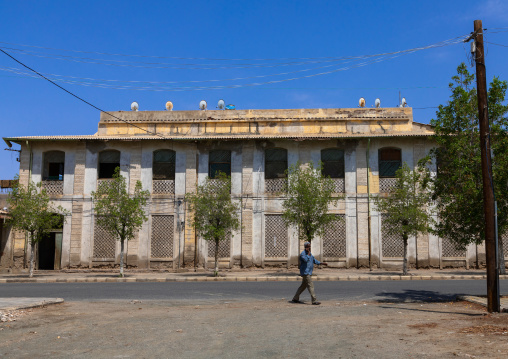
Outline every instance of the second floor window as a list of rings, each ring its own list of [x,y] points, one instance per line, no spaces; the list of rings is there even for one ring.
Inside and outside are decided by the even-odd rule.
[[[218,173],[221,172],[227,175],[227,176],[231,176],[231,151],[225,150],[214,150],[209,153],[209,178],[213,179],[217,177]]]
[[[62,181],[64,176],[64,171],[65,153],[62,151],[51,151],[43,153],[43,180],[51,180]]]
[[[286,178],[286,171],[288,167],[287,154],[287,150],[279,148],[273,148],[265,150],[265,179],[269,179]]]
[[[153,163],[152,167],[153,175],[153,180],[175,180],[175,163],[176,153],[171,150],[159,150],[153,152]]]
[[[344,151],[340,149],[325,149],[321,151],[321,160],[323,164],[322,171],[323,176],[333,178],[344,178],[345,173],[344,166]]]
[[[401,150],[397,148],[383,148],[378,151],[379,169],[379,178],[394,178],[398,169],[402,166],[401,155]]]
[[[99,153],[99,158],[98,179],[105,179],[112,178],[115,170],[118,167],[120,167],[120,152],[115,150],[107,150]]]

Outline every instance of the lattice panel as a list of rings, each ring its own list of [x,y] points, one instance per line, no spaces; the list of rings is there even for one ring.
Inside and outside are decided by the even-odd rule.
[[[283,192],[285,189],[286,184],[288,179],[284,178],[278,178],[276,179],[265,179],[265,192],[275,193],[278,192]]]
[[[152,193],[155,194],[174,194],[175,192],[175,181],[173,180],[153,180],[152,183]]]
[[[227,238],[219,241],[218,256],[219,258],[228,259],[230,258],[231,236],[230,234]],[[215,258],[215,241],[209,241],[207,242],[208,248],[208,257],[213,258]]]
[[[335,215],[336,219],[328,225],[324,232],[323,243],[323,257],[331,257],[346,258],[346,230],[345,215]]]
[[[288,231],[286,226],[281,215],[265,215],[265,258],[288,258]]]
[[[101,183],[105,182],[109,182],[114,180],[112,179],[98,179],[97,182],[97,190],[100,187]]]
[[[505,258],[506,257],[508,257],[508,232],[507,232],[500,236],[500,240],[502,240],[503,246],[503,250]]]
[[[213,188],[215,193],[217,193],[221,188],[226,186],[228,185],[227,182],[217,179],[209,179],[211,187],[209,188]]]
[[[159,258],[172,259],[173,257],[174,224],[174,216],[166,215],[153,215],[152,218],[151,250],[151,258]]]
[[[333,181],[335,186],[334,193],[344,193],[345,191],[345,182],[344,178],[334,178]]]
[[[46,180],[42,181],[42,188],[45,189],[48,195],[63,195],[63,181],[57,180]]]
[[[451,239],[447,238],[443,238],[442,241],[442,257],[465,257],[466,255],[466,250],[464,249],[457,249],[454,243]]]
[[[101,227],[95,222],[94,229],[94,237],[93,256],[94,258],[113,259],[115,258],[116,238],[109,233]]]
[[[379,181],[379,192],[382,193],[389,193],[394,186],[396,185],[397,179],[395,178],[380,178]]]
[[[382,253],[383,257],[403,257],[404,253],[404,243],[401,235],[390,234],[388,231],[388,226],[385,224],[387,216],[386,214],[382,214],[381,221],[381,227]]]

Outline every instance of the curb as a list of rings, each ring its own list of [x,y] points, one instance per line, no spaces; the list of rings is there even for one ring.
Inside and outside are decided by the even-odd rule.
[[[466,301],[473,303],[481,305],[485,307],[487,307],[487,299],[486,297],[476,296],[458,295],[456,299]],[[500,312],[503,312],[508,313],[508,307],[506,307],[502,305],[500,305]]]
[[[149,282],[211,282],[215,281],[222,282],[279,281],[300,281],[300,277],[295,275],[293,276],[282,276],[274,277],[262,276],[256,277],[236,276],[214,277],[156,277],[152,278],[134,277],[126,277],[120,278],[115,276],[109,277],[74,277],[64,278],[60,277],[38,278],[0,278],[0,284],[5,283],[104,283]],[[379,275],[367,276],[363,275],[349,276],[315,276],[313,281],[400,281],[429,280],[485,280],[487,275],[411,275],[407,276],[399,275],[393,275],[385,276]],[[508,275],[501,275],[499,279],[508,279]]]
[[[59,304],[64,302],[64,298],[45,298],[47,299],[33,301],[29,303],[21,304],[16,305],[7,307],[1,307],[0,310],[3,311],[12,311],[32,308],[36,308],[45,306],[53,304]],[[0,300],[2,299],[1,297]]]

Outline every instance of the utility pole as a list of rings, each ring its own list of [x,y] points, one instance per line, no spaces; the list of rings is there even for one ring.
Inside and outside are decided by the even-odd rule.
[[[485,57],[484,50],[482,20],[474,20],[474,32],[472,36],[475,43],[475,55],[478,105],[479,119],[482,173],[485,223],[485,239],[487,270],[487,306],[488,312],[500,312],[499,286],[499,275],[497,263],[497,256],[495,222],[495,210],[493,182],[491,177],[492,171],[490,136],[487,95]]]

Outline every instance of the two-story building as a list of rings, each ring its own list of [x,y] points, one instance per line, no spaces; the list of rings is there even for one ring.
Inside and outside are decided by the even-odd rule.
[[[193,111],[139,111],[101,113],[97,134],[92,135],[7,137],[3,139],[10,147],[14,142],[21,146],[19,179],[21,184],[41,181],[55,204],[66,208],[70,214],[64,219],[62,228],[56,229],[50,239],[39,243],[36,256],[39,269],[113,265],[118,262],[119,243],[95,224],[91,194],[100,182],[109,180],[118,165],[131,191],[138,179],[151,195],[146,211],[148,218],[134,240],[129,241],[126,247],[127,265],[142,268],[172,268],[202,266],[204,261],[213,259],[213,247],[197,236],[191,224],[189,208],[183,200],[186,193],[195,191],[196,185],[219,170],[232,177],[232,197],[241,203],[240,213],[242,229],[220,244],[220,257],[222,266],[263,266],[296,264],[302,245],[297,236],[297,228],[285,226],[281,216],[285,171],[291,164],[323,161],[325,173],[335,180],[337,194],[343,195],[337,206],[329,209],[338,218],[313,245],[313,254],[337,267],[369,266],[386,267],[402,264],[403,241],[386,233],[383,226],[383,216],[377,212],[371,197],[388,191],[394,180],[396,170],[405,162],[412,168],[432,149],[432,126],[414,122],[411,107],[389,108]],[[467,266],[484,261],[484,247],[471,245],[464,251],[457,250],[450,241],[430,234],[409,239],[409,260],[420,267]],[[29,249],[24,234],[12,232],[8,240],[9,256],[1,261],[3,266],[21,267]]]

